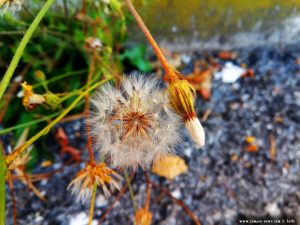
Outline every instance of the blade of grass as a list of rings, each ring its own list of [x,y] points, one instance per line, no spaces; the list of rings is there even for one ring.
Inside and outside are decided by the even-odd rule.
[[[95,202],[96,198],[97,187],[97,183],[95,182],[93,186],[92,197],[91,195],[90,211],[88,225],[92,225],[94,213]]]
[[[20,128],[29,127],[36,124],[41,122],[46,121],[60,114],[62,112],[58,112],[54,113],[48,116],[46,116],[42,118],[35,120],[20,124],[1,130],[0,131],[0,135],[1,135],[5,134],[9,132]]]
[[[86,69],[78,71],[73,71],[62,74],[61,75],[57,75],[54,77],[45,81],[45,84],[47,84],[69,77],[82,74],[88,71],[89,70]],[[43,85],[40,83],[33,85],[33,88],[35,88]]]
[[[0,100],[1,100],[6,89],[16,68],[23,53],[25,48],[27,45],[31,37],[37,28],[40,22],[48,10],[55,0],[47,0],[46,4],[44,5],[32,23],[22,39],[18,47],[10,64],[0,84]]]
[[[131,181],[129,178],[127,171],[124,169],[123,171],[125,176],[126,182],[127,183],[130,194],[131,199],[132,201],[134,213],[136,211],[137,207],[134,196],[134,193],[132,188]]]
[[[6,167],[4,158],[2,149],[2,145],[0,145],[0,224],[5,224],[5,206],[6,202],[5,185],[5,179]]]

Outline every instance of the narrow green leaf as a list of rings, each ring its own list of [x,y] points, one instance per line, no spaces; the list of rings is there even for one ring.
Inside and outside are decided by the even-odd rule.
[[[5,224],[5,208],[6,202],[5,185],[5,180],[6,168],[5,161],[3,156],[1,144],[0,146],[0,224]]]

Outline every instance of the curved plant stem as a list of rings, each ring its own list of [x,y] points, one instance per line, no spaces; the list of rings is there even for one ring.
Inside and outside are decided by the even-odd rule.
[[[93,189],[91,198],[90,209],[89,220],[88,225],[91,225],[93,220],[94,210],[96,195],[97,187],[97,183],[95,182],[93,186]]]
[[[145,173],[146,183],[146,197],[145,204],[144,208],[148,211],[149,209],[150,201],[151,193],[150,184],[150,180],[148,175],[146,171],[145,171],[144,175]]]
[[[104,83],[108,81],[109,80],[105,80],[98,82],[90,87],[90,88],[81,93],[59,116],[52,121],[44,128],[27,141],[22,145],[17,148],[10,154],[6,157],[5,161],[8,167],[15,159],[16,159],[18,155],[22,153],[25,149],[33,143],[43,135],[47,134],[52,127],[56,124],[74,108],[81,99],[85,97],[86,94]]]
[[[5,206],[6,202],[5,185],[5,181],[6,167],[3,152],[2,145],[0,142],[0,224],[5,224]]]
[[[170,193],[168,189],[164,187],[154,183],[151,181],[150,180],[151,185],[155,188],[159,189],[167,195],[177,204],[182,207],[183,210],[190,216],[193,221],[195,225],[201,225],[201,223],[197,217],[189,208],[184,202],[176,198]]]
[[[85,70],[74,71],[68,72],[63,74],[57,75],[56,76],[45,81],[45,84],[48,84],[65,78],[73,76],[82,74],[87,72],[87,69],[83,69]],[[38,87],[43,85],[42,84],[42,83],[39,83],[31,86],[34,88]]]
[[[29,41],[32,35],[37,28],[40,22],[48,10],[55,0],[47,0],[46,4],[45,4],[36,17],[25,34],[20,43],[9,66],[0,84],[0,101],[7,87],[16,68],[23,53],[25,48]]]
[[[144,23],[142,19],[139,15],[132,3],[131,0],[125,0],[126,3],[129,9],[129,10],[135,19],[139,27],[142,31],[150,44],[163,67],[165,71],[167,78],[170,82],[173,81],[175,81],[179,79],[178,77],[169,65],[160,48],[152,36],[150,32]]]
[[[2,135],[14,130],[21,128],[28,127],[44,121],[50,120],[52,118],[59,115],[62,112],[57,112],[55,113],[54,113],[48,116],[46,116],[42,118],[35,120],[20,124],[1,130],[0,131],[0,135]]]
[[[123,172],[124,170],[124,173],[127,185],[128,185],[128,190],[129,188],[130,195],[133,205],[134,212],[135,212],[137,207],[134,197],[133,188],[132,190],[131,180],[130,180],[127,172],[124,168]]]
[[[128,185],[128,183],[126,183],[122,188],[118,194],[115,198],[114,200],[102,215],[100,219],[98,221],[98,225],[99,225],[104,221],[106,217],[114,207],[115,205],[120,199],[124,194],[127,189]],[[131,182],[134,176],[134,173],[132,173],[130,179]]]
[[[95,163],[95,161],[92,146],[91,132],[91,128],[89,123],[86,123],[87,135],[87,147],[91,163]],[[91,59],[90,67],[87,80],[87,88],[88,90],[95,68],[96,56],[96,52],[94,49]],[[85,110],[86,118],[88,121],[90,117],[89,106],[89,93],[87,93],[85,97]]]

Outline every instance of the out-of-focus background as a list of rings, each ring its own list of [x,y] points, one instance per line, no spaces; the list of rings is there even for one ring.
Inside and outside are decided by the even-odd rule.
[[[141,4],[137,4],[138,8],[150,29],[155,36],[163,45],[174,50],[185,50],[190,49],[243,47],[255,45],[297,43],[299,32],[299,14],[300,2],[297,0],[290,1],[270,0],[254,1],[236,0],[231,1],[225,0],[218,0],[202,1],[192,0],[182,1],[178,0],[170,1],[164,0],[162,1],[156,0],[146,2],[146,5]],[[133,39],[141,41],[141,38],[136,35],[132,35]],[[136,29],[132,34],[136,34]]]

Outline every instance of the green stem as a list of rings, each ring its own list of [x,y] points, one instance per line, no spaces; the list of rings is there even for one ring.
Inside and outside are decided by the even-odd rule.
[[[42,118],[31,121],[7,128],[0,130],[0,135],[2,135],[14,130],[25,127],[31,126],[41,122],[46,121],[60,114],[61,112],[61,111],[49,115]],[[82,93],[82,90],[86,89],[86,85],[81,88],[70,93],[60,98],[61,102],[63,102],[72,97],[78,95]],[[80,103],[78,103],[78,105],[84,103],[82,102]],[[36,85],[32,86],[35,87],[35,86]]]
[[[92,197],[91,195],[90,211],[88,225],[92,225],[93,218],[94,212],[95,201],[97,188],[97,183],[95,182],[93,186]]]
[[[136,202],[135,200],[133,191],[130,179],[129,178],[127,171],[124,169],[123,172],[124,170],[125,180],[126,178],[126,183],[127,183],[130,194],[130,195],[133,205],[134,212],[136,211],[137,207]]]
[[[56,76],[52,78],[45,81],[45,84],[48,84],[62,79],[72,76],[82,74],[88,71],[86,70],[88,69],[84,69],[84,70],[77,71],[73,71],[59,75]],[[43,85],[41,84],[43,83],[39,83],[31,86],[34,88],[35,88]]]
[[[2,145],[0,145],[0,224],[5,224],[5,206],[6,202],[5,185],[5,178],[6,168],[5,161],[3,156]]]
[[[2,130],[0,130],[0,135],[2,135],[14,130],[25,127],[28,127],[44,121],[46,121],[53,118],[61,113],[61,111],[60,111],[49,115],[50,116],[45,116],[39,119],[38,119],[24,123],[16,125],[16,126],[9,127]],[[79,91],[82,89],[80,89],[75,91],[71,93],[70,93],[65,96],[60,98],[61,100],[61,102],[63,102],[73,96],[81,94],[83,92]],[[79,105],[83,103],[84,102],[81,102],[77,104]]]
[[[21,128],[28,127],[44,121],[46,121],[60,114],[62,112],[57,112],[55,113],[54,113],[48,116],[46,116],[42,118],[31,121],[25,123],[19,124],[15,126],[10,127],[2,130],[0,130],[0,135],[2,135],[14,130]]]
[[[103,81],[98,82],[90,87],[90,88],[83,92],[62,112],[61,113],[59,116],[52,121],[45,127],[40,131],[32,137],[22,145],[16,149],[10,154],[6,157],[6,163],[8,167],[17,157],[20,154],[29,146],[35,142],[37,140],[43,135],[47,134],[52,127],[56,124],[74,108],[81,99],[85,97],[85,95],[94,89],[106,82],[107,82],[107,80],[103,80]]]
[[[31,24],[29,28],[24,36],[21,41],[8,68],[0,84],[0,100],[1,100],[6,89],[17,66],[26,46],[34,32],[37,28],[40,22],[48,10],[55,0],[47,0],[46,4],[45,4]]]

